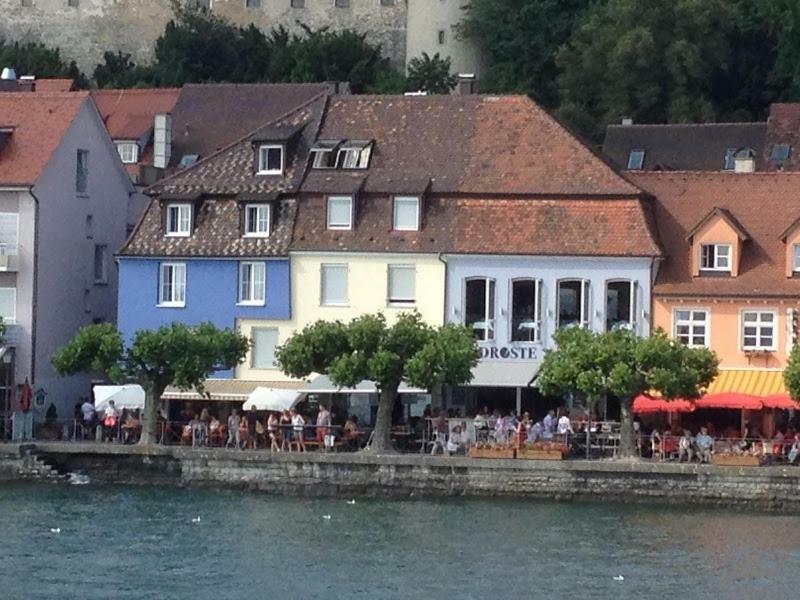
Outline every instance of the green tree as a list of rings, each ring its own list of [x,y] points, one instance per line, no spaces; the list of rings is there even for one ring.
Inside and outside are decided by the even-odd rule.
[[[52,49],[40,43],[28,42],[24,43],[16,42],[8,44],[0,39],[0,65],[14,68],[18,76],[27,75],[34,75],[38,78],[68,78],[74,80],[76,87],[83,89],[87,88],[89,82],[85,76],[78,68],[74,61],[66,62],[62,57],[59,49]]]
[[[717,375],[718,360],[715,354],[706,348],[691,348],[669,339],[663,331],[657,330],[650,338],[642,338],[627,330],[616,330],[598,334],[578,327],[559,330],[554,336],[556,348],[547,352],[537,379],[537,386],[546,395],[576,394],[585,398],[590,411],[597,401],[608,395],[613,395],[620,399],[621,419],[620,457],[633,457],[635,452],[635,439],[633,425],[633,401],[639,395],[654,391],[668,400],[677,398],[696,399]]]
[[[460,37],[474,41],[484,52],[489,64],[480,87],[487,91],[525,93],[547,106],[554,107],[558,100],[556,81],[558,70],[555,59],[558,50],[569,38],[578,20],[596,0],[469,0],[463,8],[463,18],[457,29]]]
[[[319,321],[306,327],[276,350],[276,362],[287,375],[302,379],[313,373],[327,374],[335,385],[351,388],[363,380],[374,380],[380,396],[371,448],[374,452],[385,452],[391,449],[390,433],[392,408],[401,382],[431,391],[442,385],[459,385],[469,381],[479,356],[477,345],[470,331],[461,326],[449,325],[434,328],[424,323],[418,313],[403,313],[393,325],[388,325],[382,313],[359,316],[348,323]]]
[[[172,384],[184,390],[195,388],[202,394],[204,380],[215,371],[233,368],[243,360],[249,348],[249,340],[234,330],[217,328],[209,322],[192,327],[177,323],[154,330],[143,330],[136,333],[130,346],[126,348],[121,333],[110,323],[86,326],[79,330],[72,341],[57,351],[52,360],[57,372],[62,376],[85,372],[100,372],[117,382],[134,381],[142,385],[146,393],[141,444],[150,444],[156,441],[158,404],[166,386]]]
[[[448,94],[457,85],[458,77],[451,73],[451,61],[449,57],[442,59],[438,52],[432,57],[423,51],[421,56],[409,60],[406,86],[409,91],[424,91],[430,94]]]
[[[131,59],[131,55],[120,52],[104,52],[104,61],[96,66],[93,73],[94,80],[98,88],[129,88],[153,86],[154,78],[152,67],[136,65]]]
[[[729,73],[732,54],[730,38],[738,23],[737,6],[727,0],[609,0],[598,4],[584,15],[580,25],[556,56],[559,69],[560,115],[590,137],[600,139],[606,125],[628,115],[641,122],[675,122],[710,121],[718,118],[719,112],[713,93],[713,82]]]
[[[800,344],[795,344],[791,350],[783,376],[786,387],[792,399],[796,401],[800,401]]]

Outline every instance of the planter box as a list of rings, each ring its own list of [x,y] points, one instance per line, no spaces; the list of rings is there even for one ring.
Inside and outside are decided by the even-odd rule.
[[[521,459],[538,460],[563,460],[564,456],[563,452],[557,449],[545,450],[540,450],[525,448],[517,449],[517,458]]]
[[[752,455],[713,454],[712,459],[712,463],[716,465],[725,466],[760,466],[760,457]]]
[[[511,448],[479,448],[473,447],[469,449],[469,457],[472,458],[501,459],[513,459],[515,456],[515,449]]]

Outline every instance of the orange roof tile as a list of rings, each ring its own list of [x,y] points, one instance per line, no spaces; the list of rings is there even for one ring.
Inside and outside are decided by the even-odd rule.
[[[35,92],[66,92],[73,91],[75,83],[73,79],[65,78],[44,78],[35,80]]]
[[[181,89],[173,88],[149,88],[147,89],[109,89],[92,91],[91,94],[105,123],[110,135],[113,139],[123,139],[136,140],[153,128],[155,115],[172,111],[178,99]]]
[[[22,92],[0,93],[0,127],[9,127],[13,129],[10,139],[0,152],[0,184],[9,185],[34,185],[82,105],[88,97],[88,92],[41,93]]]

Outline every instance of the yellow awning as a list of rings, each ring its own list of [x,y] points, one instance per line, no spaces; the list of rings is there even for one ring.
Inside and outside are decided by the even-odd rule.
[[[720,370],[718,376],[709,386],[706,394],[739,393],[757,396],[767,396],[777,394],[788,394],[783,378],[783,370],[746,370]]]

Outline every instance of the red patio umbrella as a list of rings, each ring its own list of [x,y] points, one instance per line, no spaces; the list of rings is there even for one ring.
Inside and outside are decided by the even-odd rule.
[[[638,414],[669,412],[679,412],[683,413],[695,411],[694,403],[683,399],[667,400],[660,398],[654,398],[643,395],[634,398],[633,413]]]
[[[723,392],[725,393],[708,394],[694,402],[697,409],[722,409],[745,410],[759,410],[763,408],[763,397],[755,396],[734,392]]]
[[[771,408],[787,410],[790,409],[796,409],[800,408],[800,404],[791,399],[791,397],[787,394],[773,394],[763,398],[763,406],[766,408]]]

